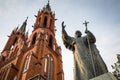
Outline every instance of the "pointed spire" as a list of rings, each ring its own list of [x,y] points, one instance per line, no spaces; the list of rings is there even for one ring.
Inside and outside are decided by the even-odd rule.
[[[24,32],[26,31],[26,28],[28,16],[25,21],[23,23],[19,30],[19,31]]]
[[[25,34],[26,39],[28,39],[28,33],[29,35],[28,31],[29,33],[29,29]]]
[[[50,4],[50,0],[48,0],[48,2],[45,8],[47,9],[45,10],[51,11],[51,8],[49,2]]]

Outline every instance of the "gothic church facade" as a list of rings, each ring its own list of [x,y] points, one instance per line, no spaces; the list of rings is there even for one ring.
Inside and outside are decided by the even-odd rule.
[[[0,80],[64,80],[64,75],[62,61],[61,49],[58,45],[56,41],[55,34],[55,15],[51,10],[51,8],[48,1],[46,6],[40,11],[38,11],[38,15],[37,13],[35,24],[34,24],[32,33],[29,38],[28,36],[28,32],[26,32],[27,18],[20,27],[21,28],[16,28],[12,31],[6,44],[0,56]]]

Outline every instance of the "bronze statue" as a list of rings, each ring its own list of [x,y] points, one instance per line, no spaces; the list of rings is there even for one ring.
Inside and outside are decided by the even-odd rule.
[[[108,72],[106,65],[100,55],[98,49],[97,49],[95,44],[96,40],[95,36],[89,31],[88,31],[86,27],[85,33],[88,35],[82,37],[82,33],[80,31],[76,31],[75,33],[75,37],[70,37],[65,30],[65,26],[63,21],[62,23],[62,39],[65,46],[67,48],[72,51],[73,51],[74,59],[75,73],[74,73],[75,75],[74,80],[88,80],[95,77]]]

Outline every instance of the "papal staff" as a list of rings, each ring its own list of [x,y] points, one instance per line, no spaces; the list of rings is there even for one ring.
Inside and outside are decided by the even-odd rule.
[[[95,77],[96,76],[95,67],[92,54],[91,49],[90,42],[87,34],[87,39],[89,50],[90,55],[92,63],[93,70],[94,72]],[[87,24],[90,23],[86,21],[82,24],[84,24],[86,28],[86,31],[88,31]]]

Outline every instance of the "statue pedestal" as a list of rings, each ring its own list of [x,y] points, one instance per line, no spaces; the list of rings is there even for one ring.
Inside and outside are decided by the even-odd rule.
[[[113,75],[113,74],[109,72],[107,73],[106,73],[97,77],[90,79],[91,80],[117,80]]]

